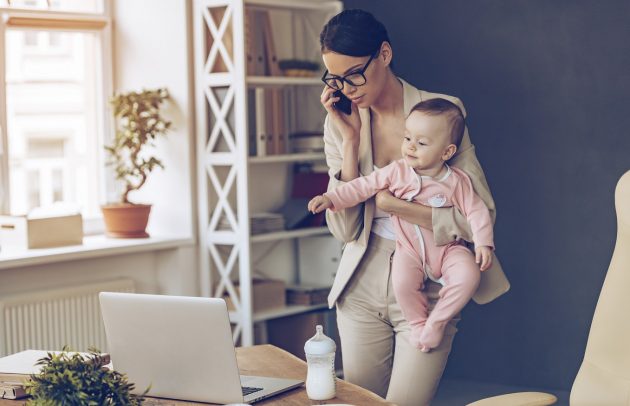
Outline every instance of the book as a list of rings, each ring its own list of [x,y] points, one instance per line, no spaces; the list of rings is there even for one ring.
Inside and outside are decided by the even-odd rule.
[[[13,385],[0,383],[0,399],[8,399],[12,400],[21,399],[27,397],[28,395],[24,386],[22,385]]]
[[[30,380],[30,376],[36,374],[40,373],[42,366],[37,364],[39,360],[46,357],[49,352],[56,354],[62,353],[62,351],[27,350],[0,358],[0,384],[5,384],[22,385],[26,383]],[[91,357],[90,353],[81,352],[80,354],[87,359]],[[101,354],[107,363],[109,363],[109,354]]]

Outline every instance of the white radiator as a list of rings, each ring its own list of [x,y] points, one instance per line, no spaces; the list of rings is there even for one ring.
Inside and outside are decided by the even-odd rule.
[[[0,335],[0,357],[27,349],[60,350],[66,345],[77,351],[87,351],[89,347],[94,347],[102,351],[107,351],[107,346],[98,297],[98,293],[103,291],[118,292],[135,292],[134,283],[132,279],[119,279],[109,281],[51,290],[32,291],[0,298],[0,327],[3,331]]]

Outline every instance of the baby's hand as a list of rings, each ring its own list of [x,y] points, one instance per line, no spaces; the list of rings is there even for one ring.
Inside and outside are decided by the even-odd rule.
[[[492,248],[487,246],[481,246],[479,247],[475,247],[475,251],[476,257],[475,261],[478,265],[480,262],[480,271],[485,271],[491,266],[492,262]]]
[[[333,207],[332,201],[327,197],[323,195],[320,195],[313,198],[308,204],[308,210],[314,214],[319,213],[325,210]]]

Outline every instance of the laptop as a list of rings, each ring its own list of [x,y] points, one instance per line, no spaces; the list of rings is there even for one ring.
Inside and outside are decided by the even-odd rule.
[[[264,377],[239,376],[230,323],[226,304],[224,299],[102,292],[99,296],[108,345],[114,369],[127,375],[130,382],[135,384],[134,393],[140,394],[150,387],[148,396],[224,404],[231,403],[252,403],[300,386],[304,381]]]

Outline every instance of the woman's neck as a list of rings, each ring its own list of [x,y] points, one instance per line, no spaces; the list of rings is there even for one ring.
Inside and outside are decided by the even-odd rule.
[[[403,86],[391,70],[389,70],[385,84],[377,99],[370,108],[373,116],[378,119],[387,116],[395,115],[396,114],[403,109]]]

